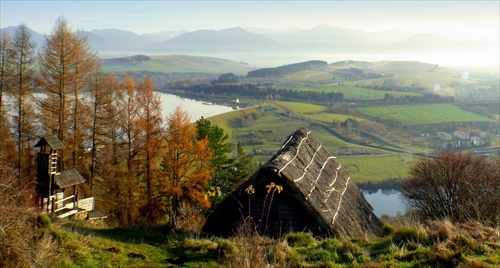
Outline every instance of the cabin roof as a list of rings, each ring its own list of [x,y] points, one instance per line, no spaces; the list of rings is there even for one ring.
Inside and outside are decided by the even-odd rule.
[[[74,169],[70,170],[68,170],[60,172],[58,176],[56,176],[55,182],[58,187],[59,185],[59,188],[65,188],[71,186],[80,184],[85,182],[86,180],[81,176],[79,172],[78,172]]]
[[[53,135],[51,136],[46,136],[41,139],[34,147],[40,147],[46,145],[47,145],[52,149],[54,150],[63,149],[64,147],[63,143],[57,138],[58,137]]]
[[[312,222],[330,235],[349,238],[356,237],[362,237],[367,233],[377,232],[381,226],[381,222],[373,213],[373,209],[357,186],[353,183],[348,173],[336,159],[336,157],[330,155],[320,142],[313,136],[309,130],[303,128],[294,132],[272,158],[219,205],[207,221],[206,227],[207,231],[215,230],[220,221],[217,217],[225,217],[224,214],[237,212],[231,212],[223,206],[239,207],[231,203],[238,199],[240,206],[245,203],[248,195],[244,190],[251,185],[264,185],[276,182],[284,183],[295,199],[288,203],[300,204],[296,210],[305,209],[308,219],[302,219],[305,225]]]

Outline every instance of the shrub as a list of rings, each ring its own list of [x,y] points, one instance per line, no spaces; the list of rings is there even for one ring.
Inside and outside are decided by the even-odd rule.
[[[474,156],[470,153],[450,152],[444,152],[433,158],[423,158],[416,162],[410,169],[410,178],[402,182],[401,192],[411,210],[414,210],[421,219],[428,219],[435,220],[448,219],[454,222],[461,222],[469,220],[477,220],[487,224],[497,224],[500,220],[500,162],[489,160],[481,156]]]
[[[3,159],[4,155],[0,155],[0,177],[2,181],[0,184],[0,267],[20,267],[51,266],[55,259],[54,255],[56,248],[50,236],[45,230],[38,230],[37,218],[42,221],[42,226],[50,226],[50,220],[47,215],[37,217],[35,211],[30,205],[26,203],[27,197],[34,195],[31,191],[18,188],[18,175],[5,159]]]

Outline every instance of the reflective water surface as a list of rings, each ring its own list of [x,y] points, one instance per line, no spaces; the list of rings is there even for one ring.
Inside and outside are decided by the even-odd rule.
[[[394,189],[380,189],[375,192],[362,190],[365,196],[366,200],[370,203],[374,210],[375,215],[379,217],[384,214],[386,214],[390,216],[394,216],[398,214],[404,214],[406,210],[402,200],[401,195],[399,191]]]

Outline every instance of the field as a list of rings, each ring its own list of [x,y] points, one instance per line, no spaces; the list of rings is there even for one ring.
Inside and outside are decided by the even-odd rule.
[[[324,145],[326,149],[332,152],[341,147],[357,148],[362,149],[366,147],[346,142],[334,136],[323,128],[311,126],[311,122],[307,122],[292,118],[280,115],[284,111],[275,104],[265,104],[259,109],[255,107],[240,110],[227,113],[210,118],[211,122],[222,128],[234,141],[242,143],[246,152],[255,155],[259,161],[265,163],[282,145],[289,135],[293,133],[296,129],[304,127],[312,130],[314,134]],[[289,109],[293,107],[295,111],[307,112],[316,111],[322,111],[323,106],[298,103],[285,102],[280,102],[280,105],[284,103]],[[244,127],[245,117],[251,118],[252,124]],[[337,115],[340,121],[342,115]],[[255,119],[251,114],[256,114]],[[333,113],[329,115],[335,116]]]
[[[368,182],[381,181],[394,178],[398,179],[407,177],[409,168],[416,159],[416,157],[412,157],[408,154],[394,154],[392,155],[360,156],[341,156],[337,157],[337,161],[342,164],[343,167],[346,168],[354,182]]]
[[[394,120],[400,122],[405,125],[410,126],[429,124],[434,124],[452,122],[471,122],[478,121],[483,122],[492,121],[488,117],[460,109],[460,108],[452,104],[435,104],[437,105],[428,104],[426,105],[397,105],[387,106],[365,107],[360,107],[359,111],[368,115],[388,120]]]
[[[347,115],[321,113],[326,108],[322,106],[309,104],[288,102],[279,102],[279,105],[271,104],[264,105],[260,110],[255,107],[236,111],[217,116],[209,119],[215,124],[224,129],[234,140],[242,143],[246,152],[255,155],[259,162],[264,163],[268,161],[271,157],[281,146],[290,134],[298,128],[305,127],[312,131],[314,135],[333,156],[340,148],[363,149],[369,150],[373,152],[384,153],[382,150],[366,147],[341,140],[330,133],[323,128],[311,125],[303,121],[278,115],[283,112],[278,106],[284,106],[304,116],[314,118],[315,116],[320,117],[328,115],[341,121]],[[406,155],[386,155],[382,156],[364,155],[366,156],[346,157],[342,157],[341,163],[347,167],[353,178],[355,182],[381,181],[393,178],[401,178],[406,176],[406,172],[409,166],[408,160]],[[246,126],[241,125],[245,117],[249,118],[252,113],[260,113],[261,115],[254,120],[251,126]],[[305,113],[318,112],[320,114],[307,114]]]
[[[355,182],[376,182],[407,177],[409,168],[417,156],[410,157],[410,149],[401,149],[409,153],[395,153],[391,150],[404,148],[408,147],[408,143],[400,144],[393,142],[394,146],[385,145],[372,138],[364,137],[365,141],[369,141],[370,147],[340,139],[332,133],[334,119],[342,122],[349,117],[361,121],[366,120],[360,117],[332,113],[328,113],[325,106],[312,104],[280,101],[275,103],[268,103],[258,106],[231,112],[210,118],[213,123],[219,125],[235,142],[241,142],[246,152],[255,156],[259,162],[264,163],[278,150],[289,135],[299,128],[304,127],[309,129],[331,154],[339,157],[341,163],[346,167]],[[455,122],[490,121],[488,117],[463,110],[453,104],[445,104],[429,105],[400,105],[369,107],[363,107],[357,108],[363,113],[384,119],[396,120],[409,126],[415,126],[425,124],[434,124]],[[362,155],[348,156],[337,153],[346,150],[363,151]],[[423,151],[422,143],[415,143],[412,149],[414,153]],[[431,144],[426,144],[424,148],[432,148]],[[319,122],[325,125],[316,124],[313,122]],[[377,134],[383,137],[383,133]],[[282,109],[293,112],[286,112]]]
[[[412,96],[420,96],[420,94],[411,92],[403,92],[380,90],[375,90],[359,87],[354,83],[346,83],[340,86],[336,83],[319,86],[301,87],[295,89],[299,90],[308,91],[324,92],[329,93],[329,92],[342,93],[344,94],[344,99],[348,100],[352,100],[361,99],[367,100],[384,99],[385,94],[390,94],[397,98],[400,97],[404,97],[405,95]]]
[[[290,110],[306,118],[316,121],[326,123],[330,123],[338,121],[342,122],[349,118],[359,121],[363,121],[365,119],[355,116],[335,113],[327,112],[327,107],[320,105],[311,104],[295,102],[278,102],[279,105],[285,107]]]
[[[325,112],[327,109],[325,106],[312,104],[297,102],[278,102],[278,104],[283,106],[297,113],[302,114]]]

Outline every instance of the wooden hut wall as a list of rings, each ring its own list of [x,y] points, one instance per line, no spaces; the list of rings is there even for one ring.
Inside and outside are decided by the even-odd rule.
[[[228,199],[227,197],[209,217],[203,231],[213,233],[219,235],[231,235],[235,233],[243,221],[251,219],[254,228],[263,234],[274,235],[290,231],[309,231],[317,235],[331,235],[327,225],[318,223],[321,219],[321,216],[312,214],[311,208],[301,195],[296,192],[290,185],[288,181],[278,177],[274,171],[265,169],[261,169],[252,179],[243,184],[234,191]],[[270,192],[266,199],[267,191],[266,186],[272,183],[282,186],[283,190],[281,193],[275,192],[273,196]],[[250,195],[244,190],[251,185],[255,188],[255,193]]]

